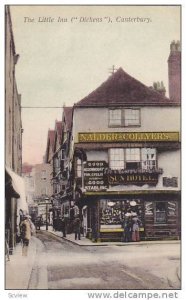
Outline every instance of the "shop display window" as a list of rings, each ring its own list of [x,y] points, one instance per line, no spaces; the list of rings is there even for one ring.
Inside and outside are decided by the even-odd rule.
[[[125,200],[120,201],[114,200],[100,200],[100,222],[101,226],[107,225],[108,226],[112,226],[121,227],[126,213],[136,213],[138,217],[142,220],[143,218],[143,214],[141,200],[130,200]]]
[[[166,223],[166,202],[156,202],[155,205],[155,223]]]

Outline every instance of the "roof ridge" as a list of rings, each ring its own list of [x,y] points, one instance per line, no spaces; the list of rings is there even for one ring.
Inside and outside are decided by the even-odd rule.
[[[148,105],[169,104],[171,100],[159,92],[147,86],[143,83],[137,79],[133,77],[126,72],[120,67],[120,68],[105,81],[99,86],[85,97],[76,103],[75,106],[100,106],[127,105],[134,105],[132,104],[141,105]]]

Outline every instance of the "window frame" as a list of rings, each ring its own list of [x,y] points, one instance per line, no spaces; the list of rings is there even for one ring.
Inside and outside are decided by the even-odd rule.
[[[124,167],[118,169],[126,169],[125,168],[125,152],[123,148],[110,148],[109,151],[109,167],[114,170],[119,170],[117,169],[119,168],[115,168],[111,167],[111,159],[112,155],[111,154],[111,150],[123,150],[123,160],[114,160],[119,162],[122,161],[123,161],[123,166]]]
[[[128,127],[126,128],[135,127],[141,127],[141,108],[137,107],[133,108],[135,107],[128,107],[124,108],[118,107],[114,107],[116,108],[109,108],[108,111],[108,127],[112,128],[123,127]],[[138,111],[139,113],[139,117],[138,124],[126,124],[126,120],[130,120],[128,119],[126,119],[126,115],[125,115],[127,110]],[[110,111],[114,111],[115,110],[120,110],[121,112],[121,117],[120,124],[112,124],[111,121],[114,120],[110,118],[111,114],[110,116]]]
[[[142,153],[143,149],[149,149],[147,148],[143,148],[133,147],[135,148],[109,148],[108,150],[109,164],[109,168],[113,169],[114,170],[125,169],[129,169],[131,168],[126,168],[126,164],[133,163],[135,163],[139,166],[136,168],[134,168],[135,170],[139,168],[139,169],[146,170],[152,170],[157,168],[158,166],[157,153],[157,149],[155,148],[151,148],[155,150],[155,159],[153,160],[152,161],[155,161],[155,166],[152,168],[149,167],[145,168],[144,167],[144,162],[147,162],[152,160],[143,160],[142,157]],[[114,168],[112,167],[111,158],[111,151],[117,149],[119,149],[123,151],[123,167],[121,168]],[[139,160],[127,160],[127,150],[130,149],[128,150],[135,149],[139,149]]]
[[[156,225],[167,224],[167,213],[168,215],[167,208],[167,202],[165,201],[156,201],[154,204],[154,224]],[[165,209],[164,211],[160,211],[160,212],[164,212],[165,217],[165,221],[157,221],[157,204],[158,204],[160,203],[164,203],[165,205]]]

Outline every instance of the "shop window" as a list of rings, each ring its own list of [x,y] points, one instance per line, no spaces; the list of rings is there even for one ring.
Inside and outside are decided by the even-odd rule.
[[[166,223],[166,202],[156,202],[155,205],[155,223]]]
[[[143,214],[141,202],[140,200],[131,200],[127,199],[122,201],[114,200],[102,200],[104,199],[100,200],[100,219],[101,227],[104,228],[109,228],[109,226],[111,226],[110,228],[121,228],[126,213],[136,213],[140,220],[143,220]]]
[[[124,109],[110,109],[109,112],[109,126],[114,127],[121,126],[125,127],[130,126],[140,126],[140,109],[136,108],[135,109],[131,108],[126,108]]]
[[[100,208],[101,220],[101,225],[121,225],[121,222],[124,217],[124,211],[121,206],[121,202],[120,201],[116,201],[102,200],[100,204],[101,204]]]
[[[110,167],[112,169],[123,169],[124,167],[124,150],[120,148],[112,148],[114,149],[110,149],[109,157]]]

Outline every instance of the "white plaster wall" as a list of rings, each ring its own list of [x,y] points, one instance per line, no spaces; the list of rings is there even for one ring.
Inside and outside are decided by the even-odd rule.
[[[108,108],[75,108],[74,112],[73,123],[73,134],[74,142],[78,142],[77,133],[82,132],[136,132],[167,131],[180,131],[180,107],[141,107],[141,127],[108,127],[108,119],[109,113]]]
[[[180,151],[178,150],[173,150],[175,151],[171,151],[163,152],[158,154],[158,168],[162,168],[163,170],[163,174],[160,174],[158,180],[158,184],[155,186],[151,186],[146,184],[142,186],[132,185],[126,185],[110,186],[109,189],[110,191],[139,190],[180,190],[180,168],[181,164],[180,159]],[[104,161],[108,162],[108,151],[106,150],[104,151],[87,151],[87,160],[89,161],[93,160],[98,161],[104,160]],[[163,177],[178,177],[178,187],[167,187],[163,186]]]
[[[176,150],[172,151],[169,151],[161,153],[158,156],[158,167],[163,169],[163,173],[159,178],[159,182],[158,187],[160,187],[161,189],[163,178],[164,177],[178,177],[178,188],[167,188],[170,189],[178,190],[180,189],[180,185],[181,167],[181,163],[180,150]]]
[[[104,150],[106,151],[88,151],[86,152],[87,156],[87,160],[90,161],[104,161],[108,162],[108,151]]]

